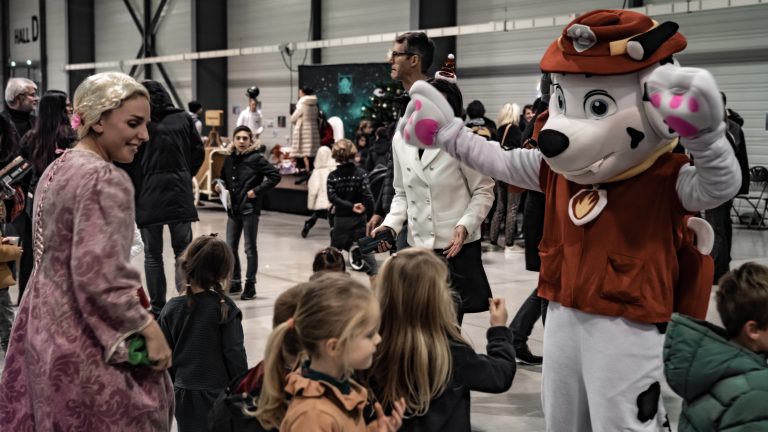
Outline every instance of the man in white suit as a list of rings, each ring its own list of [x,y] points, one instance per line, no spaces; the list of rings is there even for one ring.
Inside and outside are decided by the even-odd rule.
[[[393,137],[392,148],[394,173],[393,182],[395,193],[389,211],[380,227],[373,231],[372,236],[385,229],[390,229],[395,234],[400,231],[404,223],[408,223],[408,242],[409,246],[429,248],[445,256],[451,269],[453,286],[463,301],[458,313],[460,323],[463,314],[488,310],[489,286],[482,267],[480,241],[480,225],[492,206],[494,181],[463,165],[439,149],[420,150],[415,147],[406,145],[398,131]],[[426,79],[426,59],[431,63],[434,46],[424,33],[413,33],[402,34],[397,38],[391,52],[392,77],[401,80],[407,91],[415,81]],[[460,91],[454,84],[439,80],[434,85],[444,85],[440,88],[449,100],[453,98],[459,115],[462,104]]]

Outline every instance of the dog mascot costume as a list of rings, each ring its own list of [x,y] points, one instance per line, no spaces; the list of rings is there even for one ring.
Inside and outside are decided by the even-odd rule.
[[[424,148],[440,147],[464,164],[501,181],[546,194],[545,229],[539,248],[541,259],[539,295],[550,301],[545,329],[542,398],[548,431],[656,431],[665,426],[665,412],[660,400],[664,332],[674,310],[704,316],[711,287],[711,262],[697,251],[704,270],[689,267],[692,231],[698,234],[698,248],[706,254],[712,243],[712,228],[689,216],[722,203],[736,195],[740,184],[740,169],[725,135],[724,108],[714,78],[707,70],[677,67],[671,56],[685,48],[686,42],[673,22],[658,23],[643,14],[625,10],[596,10],[573,20],[546,52],[540,63],[543,72],[552,74],[550,109],[538,117],[538,150],[519,149],[504,151],[498,144],[472,134],[454,114],[442,95],[426,82],[416,82],[411,89],[411,101],[399,126],[406,142]],[[679,141],[693,157],[695,167],[687,156],[670,152]]]

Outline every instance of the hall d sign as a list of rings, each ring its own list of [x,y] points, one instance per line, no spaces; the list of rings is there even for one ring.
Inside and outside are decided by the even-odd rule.
[[[14,29],[14,44],[25,44],[35,42],[39,39],[39,32],[40,28],[39,24],[39,20],[37,16],[33,15],[31,19],[31,31],[29,27],[18,28]]]

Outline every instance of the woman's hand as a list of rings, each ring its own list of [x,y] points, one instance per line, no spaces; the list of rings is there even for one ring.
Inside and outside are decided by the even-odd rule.
[[[154,320],[140,332],[144,336],[147,347],[148,357],[153,369],[160,371],[170,368],[172,364],[172,352],[157,322]]]
[[[508,312],[503,298],[489,298],[490,318],[490,324],[492,327],[499,326],[506,326],[508,318]]]
[[[468,235],[467,229],[462,225],[457,225],[454,229],[453,236],[451,242],[448,247],[444,249],[444,254],[447,258],[451,258],[456,256],[460,251]]]
[[[249,190],[247,193],[247,197],[250,199],[254,199],[256,196],[256,194],[253,190]]]
[[[392,412],[390,416],[386,416],[380,403],[375,403],[374,407],[377,417],[376,421],[377,431],[382,432],[395,432],[402,426],[402,420],[405,410],[405,402],[403,398],[401,398],[394,402]]]
[[[361,203],[355,203],[352,209],[353,212],[358,214],[362,214],[364,213],[366,209],[365,206]]]

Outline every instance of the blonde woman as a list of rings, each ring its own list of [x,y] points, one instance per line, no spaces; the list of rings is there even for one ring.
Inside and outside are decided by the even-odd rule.
[[[497,180],[495,185],[496,205],[491,224],[490,243],[497,246],[502,220],[506,226],[504,231],[506,251],[511,252],[525,252],[522,248],[514,244],[514,240],[517,234],[517,214],[522,194],[522,190]],[[522,133],[519,126],[521,109],[517,104],[506,103],[502,108],[497,119],[499,127],[496,139],[505,150],[510,150],[521,147]]]
[[[461,334],[456,315],[453,293],[448,285],[449,271],[444,259],[427,249],[411,248],[395,254],[385,262],[376,281],[375,291],[381,307],[381,330],[382,342],[378,347],[369,375],[369,383],[376,399],[388,408],[402,396],[405,400],[407,414],[400,431],[470,431],[470,391],[500,393],[510,389],[516,368],[511,331],[506,327],[507,310],[503,299],[490,299],[490,328],[487,333],[487,355],[477,354]]]
[[[166,370],[171,364],[171,352],[156,321],[140,304],[136,293],[141,284],[140,273],[128,262],[133,237],[134,191],[127,174],[112,162],[131,163],[140,146],[148,139],[147,127],[150,117],[149,96],[145,88],[128,75],[117,73],[101,73],[88,78],[75,90],[73,122],[79,141],[74,148],[66,151],[43,172],[36,191],[33,227],[34,239],[34,269],[18,312],[0,386],[0,423],[5,430],[88,430],[170,431],[173,414],[173,390]],[[136,333],[144,336],[150,366],[132,366],[127,363],[128,351],[125,340]]]

